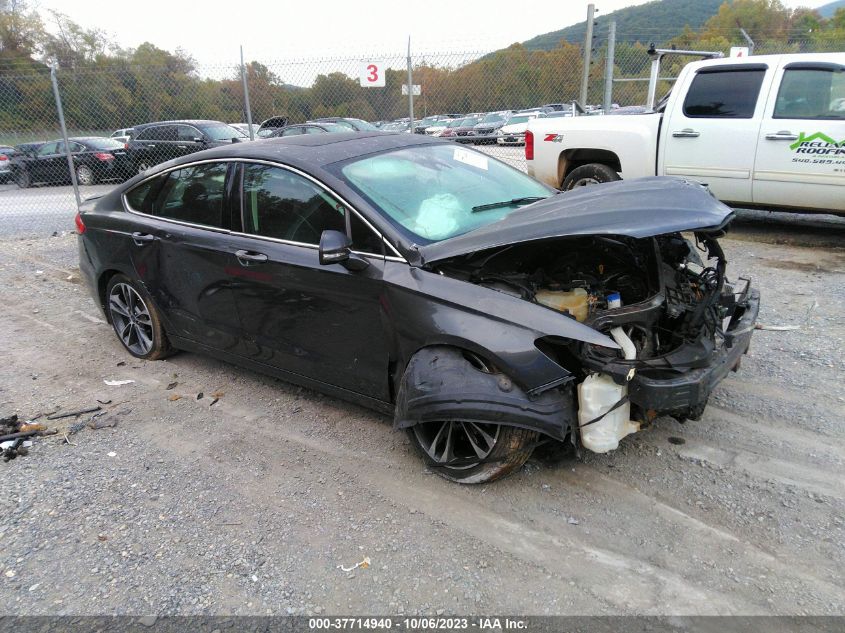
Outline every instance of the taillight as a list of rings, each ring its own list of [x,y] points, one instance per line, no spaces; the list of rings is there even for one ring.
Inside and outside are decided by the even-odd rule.
[[[534,160],[534,137],[533,133],[528,129],[525,133],[525,140],[524,151],[526,160]]]
[[[110,153],[104,152],[98,152],[93,155],[99,160],[102,161],[107,161],[114,160],[114,155]]]
[[[127,141],[124,145],[124,149],[128,150],[129,148],[129,144]]]
[[[0,154],[0,161],[5,161],[9,160],[7,156],[4,154]]]
[[[77,229],[77,233],[81,235],[86,231],[86,227],[83,221],[80,213],[77,213],[75,220],[75,224]]]

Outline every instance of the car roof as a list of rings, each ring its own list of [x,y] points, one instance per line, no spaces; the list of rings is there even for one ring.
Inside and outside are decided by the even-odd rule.
[[[449,142],[426,136],[409,134],[398,132],[368,131],[305,135],[269,138],[258,142],[242,142],[197,152],[169,164],[179,164],[206,158],[243,158],[273,161],[277,161],[295,166],[321,168],[334,163],[366,155],[415,145],[444,144]]]
[[[197,126],[204,125],[213,125],[220,124],[229,125],[220,121],[214,120],[192,119],[183,119],[181,120],[177,120],[157,121],[136,125],[132,128],[125,128],[128,129],[133,129],[137,130],[139,129],[157,125],[174,124],[185,124]]]

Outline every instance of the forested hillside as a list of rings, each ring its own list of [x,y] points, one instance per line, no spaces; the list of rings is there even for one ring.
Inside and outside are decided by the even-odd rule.
[[[617,25],[617,39],[621,41],[639,40],[664,42],[680,34],[686,25],[697,30],[710,18],[716,14],[723,0],[654,0],[645,4],[626,8],[605,15],[596,13],[596,44],[601,46],[606,38],[606,27],[610,20],[615,20]],[[563,29],[539,35],[523,43],[528,50],[549,50],[558,46],[561,40],[573,43],[583,43],[585,36],[586,20]]]

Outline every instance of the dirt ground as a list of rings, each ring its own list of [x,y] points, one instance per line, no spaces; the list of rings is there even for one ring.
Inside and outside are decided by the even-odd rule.
[[[845,221],[745,213],[724,243],[732,276],[750,275],[764,294],[759,322],[770,326],[797,325],[798,330],[758,330],[739,373],[730,375],[717,390],[702,420],[681,425],[668,418],[629,438],[613,454],[576,457],[557,445],[538,452],[520,473],[490,485],[463,488],[429,473],[387,417],[201,356],[183,353],[161,362],[138,362],[126,354],[79,281],[74,236],[0,242],[0,416],[78,409],[111,400],[99,421],[117,421],[117,426],[63,435],[76,419],[56,421],[63,433],[37,440],[28,455],[0,465],[0,600],[9,614],[471,614],[845,614],[845,359]],[[120,387],[103,384],[111,379],[136,381]],[[368,557],[369,567],[343,570]]]

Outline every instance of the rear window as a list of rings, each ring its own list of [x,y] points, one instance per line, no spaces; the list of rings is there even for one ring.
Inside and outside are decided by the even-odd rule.
[[[108,138],[104,138],[100,139],[91,139],[84,142],[89,148],[97,150],[105,150],[120,149],[124,148],[124,143]]]
[[[723,118],[746,119],[753,117],[765,70],[734,70],[719,72],[700,72],[695,77],[684,101],[683,112],[688,118]]]

